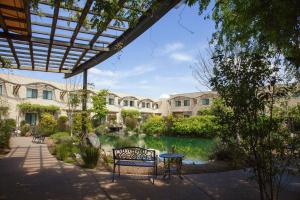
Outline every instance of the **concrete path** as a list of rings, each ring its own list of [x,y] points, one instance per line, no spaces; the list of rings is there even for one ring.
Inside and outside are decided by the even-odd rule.
[[[170,182],[164,180],[159,176],[154,185],[144,176],[138,176],[122,175],[116,179],[114,183],[111,181],[112,173],[101,170],[84,170],[75,166],[58,162],[48,151],[46,145],[42,145],[32,144],[30,138],[12,138],[12,150],[6,157],[0,160],[0,200],[5,199],[28,199],[32,200],[36,199],[40,200],[45,199],[135,199],[147,200],[154,199],[179,199],[224,200],[252,200],[259,199],[259,194],[254,183],[249,182],[246,175],[242,170],[219,173],[215,173],[191,175],[185,175],[182,180],[173,176]],[[284,192],[281,193],[281,199],[296,200],[300,200],[300,177],[292,177],[289,181]]]
[[[107,199],[105,194],[98,185],[94,178],[78,168],[68,164],[63,164],[55,159],[49,152],[45,144],[35,144],[31,143],[31,138],[19,137],[11,139],[11,152],[4,158],[0,160],[0,199],[32,200],[36,199],[40,200],[47,199],[68,199],[72,200],[87,199]]]

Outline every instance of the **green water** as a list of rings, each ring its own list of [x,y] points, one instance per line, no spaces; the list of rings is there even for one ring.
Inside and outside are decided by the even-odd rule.
[[[145,148],[155,149],[160,153],[170,152],[173,146],[175,147],[175,151],[184,155],[184,163],[190,163],[201,164],[208,160],[208,157],[215,145],[215,141],[212,139],[192,138],[184,137],[160,136],[152,136],[141,134],[126,135],[122,135],[115,133],[111,134],[103,135],[99,136],[102,147],[107,151],[111,151],[113,147],[114,148],[128,146],[137,146]]]

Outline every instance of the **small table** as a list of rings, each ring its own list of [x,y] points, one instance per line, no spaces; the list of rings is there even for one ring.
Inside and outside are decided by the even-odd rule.
[[[180,179],[182,179],[181,172],[182,164],[182,160],[184,156],[185,155],[174,153],[163,153],[165,154],[160,154],[159,157],[163,158],[164,162],[164,174],[163,178],[165,178],[168,174],[169,180],[171,176],[171,172],[173,172],[173,171],[178,175]],[[173,168],[171,168],[171,163],[172,159],[175,160],[175,167]]]

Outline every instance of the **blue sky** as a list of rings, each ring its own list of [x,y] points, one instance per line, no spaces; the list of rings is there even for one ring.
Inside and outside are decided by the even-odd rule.
[[[208,48],[208,42],[214,29],[214,25],[212,21],[204,20],[203,17],[198,15],[198,8],[195,6],[191,8],[182,4],[179,8],[172,10],[168,13],[159,21],[142,35],[126,47],[120,52],[108,59],[104,62],[89,70],[88,79],[89,83],[94,83],[97,89],[108,89],[112,91],[144,96],[155,98],[164,97],[168,94],[191,92],[208,89],[198,84],[193,76],[191,67],[197,60],[200,51],[203,56],[205,53],[205,49]],[[12,73],[55,81],[65,82],[62,74],[12,70]],[[81,80],[81,74],[72,79]]]

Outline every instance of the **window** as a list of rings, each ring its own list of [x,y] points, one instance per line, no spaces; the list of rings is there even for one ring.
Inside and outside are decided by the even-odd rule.
[[[43,99],[52,100],[52,91],[43,90]]]
[[[109,105],[114,105],[114,98],[109,98]]]
[[[128,106],[128,100],[124,100],[123,103],[124,106]]]
[[[190,106],[190,100],[184,100],[184,106]]]
[[[150,103],[147,103],[146,106],[148,108],[150,108]]]
[[[202,99],[202,105],[209,105],[210,101],[209,103],[209,99]]]
[[[134,107],[134,101],[130,101],[130,107]]]
[[[145,102],[142,102],[142,108],[145,108]]]
[[[0,95],[2,95],[2,85],[0,85]]]
[[[175,105],[176,107],[180,107],[181,105],[181,101],[177,100],[176,102],[175,100]]]
[[[37,92],[38,94],[37,89],[35,89],[27,88],[27,98],[37,98]]]
[[[25,115],[25,119],[26,123],[27,123],[31,125],[35,125],[37,120],[37,114],[35,113],[26,113]]]

